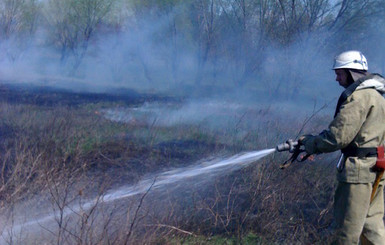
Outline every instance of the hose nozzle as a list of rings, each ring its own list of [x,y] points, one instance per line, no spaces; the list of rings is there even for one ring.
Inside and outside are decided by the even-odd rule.
[[[280,152],[285,151],[289,151],[290,153],[294,153],[295,149],[298,148],[299,142],[295,140],[290,139],[283,143],[276,146],[276,151]]]

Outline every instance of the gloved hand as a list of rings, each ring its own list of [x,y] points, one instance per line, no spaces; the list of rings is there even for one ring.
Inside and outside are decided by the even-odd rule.
[[[317,153],[315,142],[316,136],[310,135],[304,135],[300,137],[299,136],[298,143],[304,146],[306,153],[311,154],[309,155]]]

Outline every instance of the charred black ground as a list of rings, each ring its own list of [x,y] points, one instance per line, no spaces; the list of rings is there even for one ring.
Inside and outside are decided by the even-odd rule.
[[[88,103],[115,102],[121,103],[125,105],[131,105],[140,104],[146,101],[178,101],[175,97],[164,95],[153,94],[136,92],[135,90],[125,88],[111,89],[109,91],[100,93],[94,92],[76,92],[68,89],[59,88],[55,87],[34,85],[30,84],[0,83],[0,101],[15,104],[27,104],[41,106],[75,106]]]

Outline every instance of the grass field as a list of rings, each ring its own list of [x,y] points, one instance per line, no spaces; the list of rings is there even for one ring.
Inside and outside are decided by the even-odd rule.
[[[289,156],[285,153],[274,153],[244,168],[214,176],[201,176],[197,179],[187,179],[161,189],[150,188],[135,195],[107,203],[103,201],[111,191],[122,186],[134,186],[155,173],[189,166],[202,160],[229,156],[242,152],[272,148],[286,139],[295,137],[303,125],[304,117],[299,118],[274,106],[268,107],[255,104],[243,105],[232,102],[214,104],[205,101],[197,103],[174,97],[137,93],[133,91],[117,94],[72,93],[68,91],[30,88],[3,85],[1,89],[0,110],[0,168],[0,230],[2,237],[1,244],[327,244],[331,222],[331,209],[334,184],[334,154],[316,156],[314,160],[296,164],[282,171],[278,166]],[[316,115],[307,130],[318,133],[327,124],[328,116]],[[43,221],[41,217],[51,217],[49,222]]]

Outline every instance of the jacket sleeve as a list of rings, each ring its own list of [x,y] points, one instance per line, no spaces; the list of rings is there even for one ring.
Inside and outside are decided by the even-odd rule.
[[[370,109],[370,107],[364,97],[365,96],[360,96],[362,91],[356,91],[341,105],[339,113],[329,125],[328,130],[325,130],[316,136],[305,137],[302,142],[304,145],[307,152],[311,154],[318,153],[316,154],[336,151],[344,148],[352,142],[360,130],[365,121]]]

